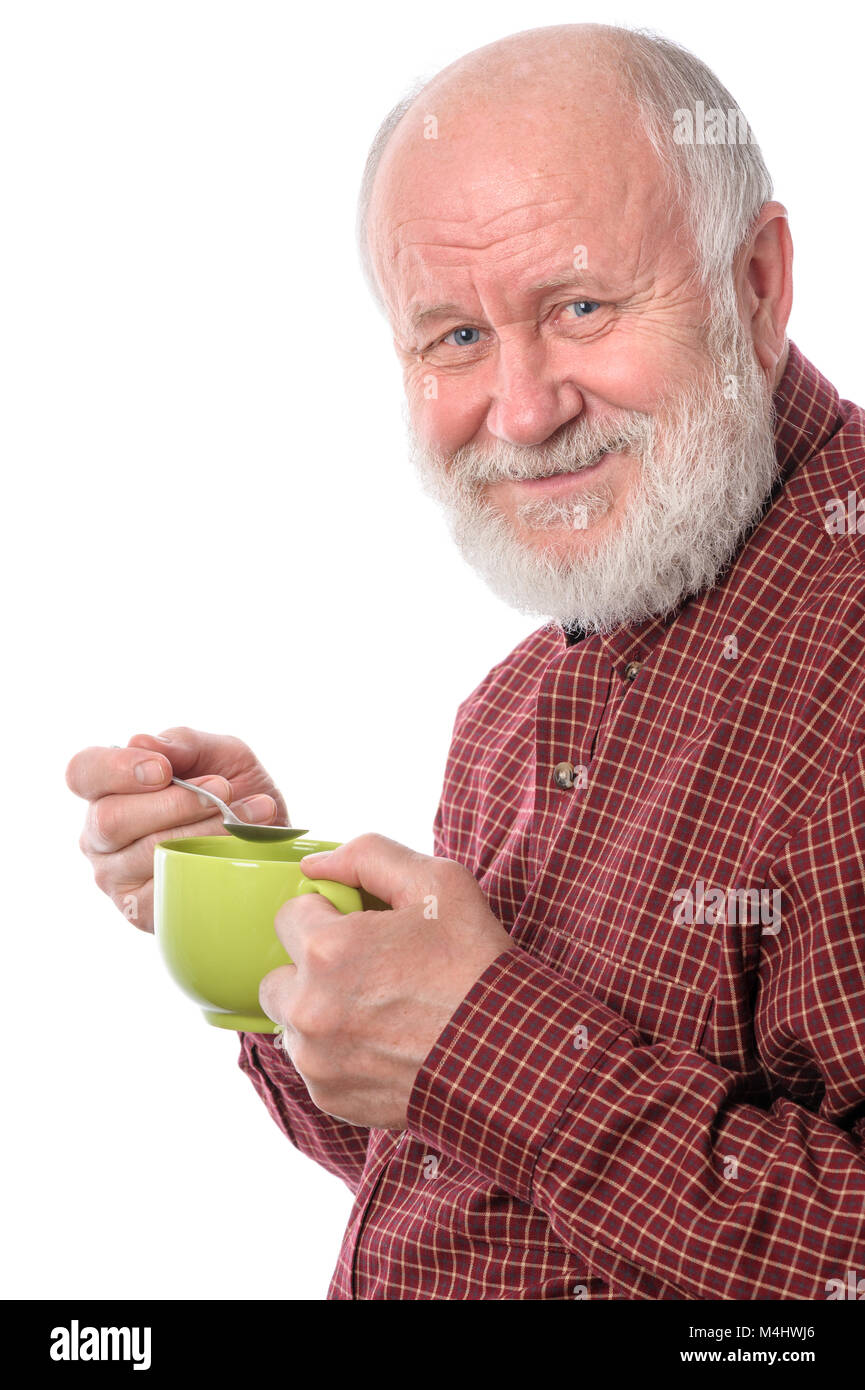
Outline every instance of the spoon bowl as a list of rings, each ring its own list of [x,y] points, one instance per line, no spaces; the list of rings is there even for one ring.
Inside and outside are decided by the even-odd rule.
[[[170,779],[173,783],[193,791],[213,802],[222,812],[224,828],[230,833],[243,840],[250,841],[290,841],[309,833],[307,829],[287,826],[258,825],[243,821],[233,813],[227,805],[213,793],[201,787],[174,776]]]

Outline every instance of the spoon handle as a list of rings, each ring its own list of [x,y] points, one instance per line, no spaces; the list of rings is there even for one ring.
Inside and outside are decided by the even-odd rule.
[[[194,784],[184,780],[172,775],[171,782],[193,791],[215,803],[221,810],[226,818],[232,823],[236,823],[238,819],[225,803],[212,792]]]

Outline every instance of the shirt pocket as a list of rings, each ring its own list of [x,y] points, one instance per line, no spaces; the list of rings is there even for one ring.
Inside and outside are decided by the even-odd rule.
[[[580,943],[567,965],[566,972],[576,986],[584,990],[631,1024],[645,1042],[676,1042],[697,1051],[704,1037],[715,1003],[714,993],[674,979],[671,975],[636,966],[599,948]]]

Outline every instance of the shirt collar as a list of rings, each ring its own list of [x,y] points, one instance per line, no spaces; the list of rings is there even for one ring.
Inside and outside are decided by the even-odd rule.
[[[775,448],[780,470],[773,491],[772,508],[777,505],[793,472],[820,451],[838,427],[840,403],[838,392],[804,356],[794,343],[790,341],[786,366],[773,396]],[[596,638],[612,662],[642,660],[675,619],[686,602],[700,602],[700,596],[691,596],[664,618],[654,617],[632,624],[627,624]],[[557,625],[555,630],[561,650],[568,650],[568,637],[563,626]],[[746,537],[739,550],[748,543]]]

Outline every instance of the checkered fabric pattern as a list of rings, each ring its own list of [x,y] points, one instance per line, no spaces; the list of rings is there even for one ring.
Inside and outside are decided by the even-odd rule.
[[[403,1135],[345,1125],[318,1112],[289,1060],[270,1036],[242,1035],[240,1063],[289,1140],[346,1181],[357,1197],[329,1294],[333,1299],[825,1299],[838,1281],[865,1279],[865,536],[865,412],[839,396],[793,343],[775,402],[779,479],[770,504],[718,586],[685,603],[671,616],[580,639],[551,624],[537,630],[496,666],[458,709],[434,831],[435,852],[466,865],[520,949],[502,954],[474,983],[417,1074]]]

